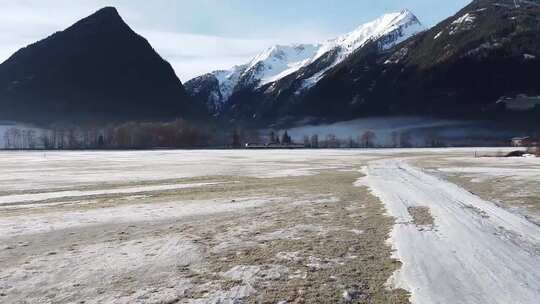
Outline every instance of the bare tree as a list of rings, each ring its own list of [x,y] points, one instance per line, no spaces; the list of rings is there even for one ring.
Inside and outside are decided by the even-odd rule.
[[[374,142],[376,138],[376,134],[373,131],[369,130],[368,130],[361,135],[360,140],[362,147],[366,148],[370,148],[374,147]]]
[[[67,132],[67,147],[70,149],[76,149],[80,148],[79,143],[77,137],[77,130],[74,128],[70,128]]]
[[[22,137],[22,133],[20,129],[12,127],[14,128],[10,128],[4,133],[5,147],[7,149],[19,149],[23,148],[22,146],[23,142]]]
[[[11,147],[11,139],[7,130],[5,133],[4,131],[4,148],[6,149],[10,149]]]
[[[339,142],[336,135],[334,134],[328,134],[326,137],[326,147],[329,148],[338,148],[339,146]]]
[[[431,147],[440,147],[442,146],[442,142],[436,133],[437,132],[431,131],[426,134],[425,142],[426,146]]]
[[[232,146],[233,148],[237,148],[241,147],[241,139],[240,132],[238,128],[235,128],[233,132],[232,139]]]
[[[36,147],[35,137],[36,131],[33,129],[29,129],[31,130],[27,130],[27,147],[30,149],[35,149]]]
[[[258,131],[259,130],[248,130],[246,136],[246,141],[250,143],[255,143],[259,144],[262,142],[260,134]]]
[[[412,146],[411,135],[409,132],[405,131],[404,131],[400,133],[400,146],[406,148],[411,148]]]
[[[43,131],[40,137],[40,140],[42,145],[44,149],[51,149],[51,138],[49,137],[50,133],[49,131]]]
[[[318,134],[313,134],[315,135],[312,135],[310,140],[311,144],[310,143],[311,148],[319,148],[319,138]]]
[[[398,132],[394,131],[391,134],[391,144],[393,148],[398,148],[400,144],[399,141],[399,136]]]
[[[305,148],[309,148],[311,147],[311,143],[310,139],[308,135],[304,135],[303,138],[303,144]]]
[[[354,141],[352,136],[349,136],[347,140],[347,147],[350,148],[355,148],[357,146],[355,141]]]

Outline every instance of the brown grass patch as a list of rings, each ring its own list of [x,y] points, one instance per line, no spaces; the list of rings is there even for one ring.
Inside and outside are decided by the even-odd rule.
[[[429,207],[421,206],[417,206],[419,207],[409,207],[408,210],[409,214],[411,215],[413,219],[413,223],[418,226],[433,226],[434,224],[434,219],[431,214]]]

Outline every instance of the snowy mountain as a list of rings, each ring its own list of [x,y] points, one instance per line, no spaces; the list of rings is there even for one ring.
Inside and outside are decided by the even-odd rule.
[[[370,42],[378,41],[383,51],[425,29],[415,16],[408,9],[395,13],[387,14],[371,22],[362,25],[353,31],[334,39],[319,44],[277,45],[267,49],[253,58],[245,65],[236,66],[229,70],[217,71],[194,78],[186,83],[186,88],[189,94],[197,100],[207,105],[211,112],[218,114],[229,102],[234,93],[246,90],[250,91],[259,90],[264,87],[271,91],[277,88],[275,84],[286,77],[297,74],[297,78],[301,81],[303,90],[310,88],[323,78],[328,71]],[[309,73],[300,73],[303,71],[312,71]]]
[[[323,56],[334,53],[335,59],[329,62],[329,64],[313,76],[305,80],[305,88],[309,88],[316,84],[324,75],[326,72],[347,58],[356,51],[370,42],[379,41],[379,46],[382,51],[387,50],[393,46],[409,38],[425,29],[418,19],[409,10],[402,10],[401,12],[386,14],[371,22],[361,25],[355,30],[336,39],[329,41],[322,45],[313,61]]]
[[[300,44],[291,46],[277,45],[272,47],[259,54],[250,60],[250,62],[244,65],[236,66],[229,70],[219,70],[195,78],[186,83],[186,87],[189,93],[194,97],[200,95],[204,95],[204,102],[212,113],[219,112],[222,106],[236,90],[256,88],[268,83],[273,82],[285,76],[294,72],[311,61],[314,58],[321,45]]]
[[[534,98],[540,95],[540,83],[537,76],[540,65],[540,23],[538,17],[540,13],[539,1],[487,0],[474,0],[460,11],[426,31],[420,33],[385,52],[371,52],[366,48],[345,60],[305,95],[295,100],[293,108],[289,97],[271,107],[273,112],[258,113],[259,117],[279,113],[278,117],[291,116],[303,117],[310,116],[339,119],[372,116],[407,115],[427,115],[435,117],[469,118],[474,119],[513,120],[512,124],[538,120],[540,107],[528,106],[526,111],[514,111],[510,105],[524,103],[533,104]]]

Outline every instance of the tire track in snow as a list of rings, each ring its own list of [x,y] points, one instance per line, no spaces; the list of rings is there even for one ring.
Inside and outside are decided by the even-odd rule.
[[[372,162],[364,169],[366,176],[358,183],[369,187],[374,194],[382,200],[391,216],[397,219],[389,241],[396,250],[395,257],[404,264],[389,281],[394,287],[411,291],[411,302],[419,303],[537,303],[540,298],[540,228],[519,216],[496,206],[451,183],[430,175],[401,161],[391,158]],[[434,220],[435,228],[431,230],[424,230],[414,225],[408,207],[428,206]]]

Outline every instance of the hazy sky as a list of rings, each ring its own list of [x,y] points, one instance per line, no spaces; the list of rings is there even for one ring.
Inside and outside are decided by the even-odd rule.
[[[202,73],[243,63],[257,53],[274,44],[281,44],[324,41],[352,30],[361,24],[376,18],[382,14],[408,8],[428,27],[452,15],[471,0],[199,0],[0,0],[0,63],[18,49],[67,27],[79,19],[92,13],[103,6],[115,6],[128,24],[137,32],[146,37],[158,52],[172,64],[181,80],[185,81]]]

